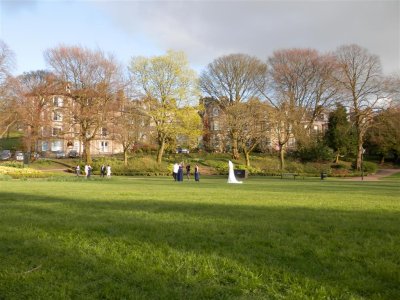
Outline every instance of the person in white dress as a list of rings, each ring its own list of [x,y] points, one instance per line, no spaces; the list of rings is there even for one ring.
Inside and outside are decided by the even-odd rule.
[[[111,169],[110,165],[107,165],[106,170],[106,175],[109,179],[111,176]]]
[[[228,183],[230,183],[241,184],[242,182],[243,181],[238,181],[235,176],[234,173],[233,164],[230,160],[228,163],[229,168],[229,172]]]
[[[89,174],[89,166],[87,163],[84,167],[84,170],[86,178],[88,178]]]

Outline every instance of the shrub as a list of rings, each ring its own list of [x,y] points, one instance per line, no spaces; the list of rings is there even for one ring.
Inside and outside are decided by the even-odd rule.
[[[43,178],[48,177],[54,175],[52,174],[43,172],[29,168],[20,168],[6,167],[0,166],[0,174],[9,176],[15,179],[32,178]]]
[[[364,161],[363,162],[363,171],[368,174],[372,174],[376,172],[378,168],[377,164],[372,162]],[[356,164],[354,161],[352,164],[352,168],[355,169],[356,169]]]
[[[329,161],[332,159],[333,155],[333,150],[328,147],[321,142],[317,142],[309,147],[305,147],[301,148],[297,151],[296,150],[296,155],[300,160],[305,161]]]
[[[367,174],[371,174],[376,173],[376,172],[378,168],[377,164],[372,162],[366,161],[364,161],[363,164],[363,168],[364,172],[369,173]]]

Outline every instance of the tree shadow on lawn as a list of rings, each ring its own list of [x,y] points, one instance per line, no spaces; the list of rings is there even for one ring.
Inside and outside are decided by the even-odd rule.
[[[385,211],[345,211],[330,209],[314,209],[302,207],[276,207],[212,204],[147,200],[117,201],[76,200],[66,197],[51,197],[1,192],[0,197],[2,208],[5,212],[0,223],[0,227],[5,237],[1,252],[8,247],[26,259],[31,254],[40,258],[50,257],[54,264],[53,269],[67,269],[75,276],[90,276],[87,280],[99,280],[103,290],[96,295],[104,297],[107,290],[114,291],[113,282],[122,296],[132,287],[142,291],[144,296],[154,296],[161,291],[172,298],[187,296],[209,298],[223,298],[227,295],[236,296],[244,293],[238,278],[227,285],[209,280],[190,281],[183,274],[177,275],[173,269],[146,266],[146,262],[135,265],[135,260],[130,260],[136,269],[121,270],[121,266],[108,253],[96,254],[100,243],[111,252],[116,251],[128,257],[133,248],[147,256],[150,266],[154,258],[149,253],[156,252],[165,260],[194,255],[200,257],[199,262],[210,259],[214,265],[223,269],[227,260],[234,266],[228,266],[237,277],[241,277],[242,270],[247,271],[259,278],[260,282],[257,287],[264,295],[274,297],[269,293],[268,286],[280,283],[281,294],[286,297],[294,285],[310,284],[314,292],[320,287],[334,291],[341,297],[350,293],[354,296],[370,297],[399,298],[400,261],[398,255],[400,248],[400,213]],[[77,281],[61,272],[58,277],[65,281]],[[186,264],[180,272],[190,272]],[[30,227],[34,230],[31,235],[26,235]],[[62,263],[55,258],[66,256]],[[27,240],[36,245],[26,247]],[[98,273],[109,274],[97,279]],[[69,243],[64,242],[65,237],[70,239]],[[88,265],[83,269],[77,265]],[[90,275],[82,275],[88,270]],[[103,243],[109,241],[109,246]]]

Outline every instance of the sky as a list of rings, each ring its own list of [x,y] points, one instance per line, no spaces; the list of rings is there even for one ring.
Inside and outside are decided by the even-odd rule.
[[[30,71],[48,69],[43,56],[44,51],[61,45],[78,45],[95,50],[99,49],[112,54],[124,65],[128,66],[132,57],[162,55],[169,49],[184,51],[187,55],[192,67],[199,72],[219,56],[235,53],[244,53],[256,56],[264,61],[276,50],[288,48],[314,48],[323,53],[336,50],[339,46],[347,44],[358,44],[380,57],[385,74],[400,73],[400,1],[344,0],[283,1],[271,0],[246,1],[232,0],[143,1],[126,0],[0,0],[0,38],[15,52],[16,60],[15,75]]]

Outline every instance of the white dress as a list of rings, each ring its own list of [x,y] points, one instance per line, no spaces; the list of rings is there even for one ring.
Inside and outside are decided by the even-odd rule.
[[[107,177],[111,177],[111,167],[109,166],[106,167],[107,175],[106,173]]]
[[[235,176],[234,174],[233,165],[233,164],[230,160],[228,164],[229,166],[229,172],[228,183],[234,183],[241,184],[242,182],[243,181],[238,181]]]

